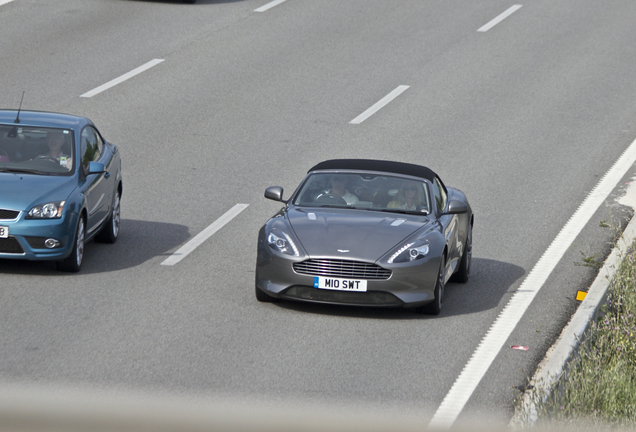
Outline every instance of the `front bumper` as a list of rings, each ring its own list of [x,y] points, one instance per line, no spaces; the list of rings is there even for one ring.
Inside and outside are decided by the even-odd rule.
[[[367,280],[367,292],[354,292],[314,288],[314,277],[321,274],[299,274],[294,269],[294,262],[300,262],[307,259],[287,257],[275,252],[263,242],[259,242],[255,278],[256,287],[274,298],[317,303],[362,306],[391,307],[416,307],[421,306],[434,300],[434,290],[439,267],[439,260],[432,257],[425,258],[416,263],[398,264],[382,267],[390,271],[390,275],[387,279],[377,280]]]
[[[17,221],[8,221],[0,220],[0,226],[7,227],[9,232],[8,238],[0,238],[0,259],[47,260],[60,260],[69,256],[72,251],[74,236],[74,229],[77,218],[76,213],[66,213],[61,219],[25,219],[23,214]],[[60,244],[52,248],[45,247],[46,239],[55,239]]]

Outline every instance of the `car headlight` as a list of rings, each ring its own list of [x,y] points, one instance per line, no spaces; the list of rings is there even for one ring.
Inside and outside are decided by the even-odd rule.
[[[28,211],[26,218],[29,219],[48,219],[61,218],[64,205],[66,201],[56,201],[35,206]]]
[[[423,258],[429,253],[430,247],[428,242],[422,243],[417,243],[413,242],[405,245],[396,251],[388,260],[388,264],[395,263],[401,263],[408,262]]]
[[[269,247],[282,253],[293,256],[300,256],[298,249],[296,245],[292,239],[287,233],[282,230],[278,229],[272,229],[267,235],[267,243]]]

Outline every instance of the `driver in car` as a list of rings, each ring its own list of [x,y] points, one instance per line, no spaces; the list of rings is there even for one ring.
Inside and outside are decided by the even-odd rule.
[[[352,205],[357,204],[359,200],[357,196],[351,193],[346,189],[347,183],[347,179],[344,175],[340,175],[336,174],[331,177],[331,189],[327,192],[329,193],[337,195],[341,197],[346,201],[347,205]]]
[[[47,144],[49,149],[48,153],[47,153],[39,157],[54,159],[58,161],[60,165],[70,170],[72,166],[72,158],[62,152],[62,147],[65,142],[65,138],[64,134],[60,131],[47,131]]]

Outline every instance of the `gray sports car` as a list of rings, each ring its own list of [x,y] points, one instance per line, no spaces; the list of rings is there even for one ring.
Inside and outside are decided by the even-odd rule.
[[[310,169],[300,185],[288,200],[283,200],[283,187],[273,186],[266,189],[264,197],[286,204],[259,231],[255,283],[256,299],[262,302],[286,300],[345,305],[413,308],[417,313],[440,314],[445,284],[452,277],[459,282],[467,282],[470,272],[474,215],[465,195],[459,190],[445,186],[432,170],[419,165],[378,160],[340,159],[324,161]]]

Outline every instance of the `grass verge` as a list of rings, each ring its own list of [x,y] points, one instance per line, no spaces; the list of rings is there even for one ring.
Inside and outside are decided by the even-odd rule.
[[[567,371],[561,378],[554,391],[543,401],[538,401],[536,406],[540,424],[580,426],[584,424],[585,429],[614,427],[636,430],[636,240],[623,256],[621,264],[609,288],[608,302],[603,308],[601,317],[591,324],[579,349],[579,356],[570,362]]]

